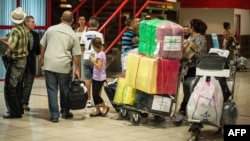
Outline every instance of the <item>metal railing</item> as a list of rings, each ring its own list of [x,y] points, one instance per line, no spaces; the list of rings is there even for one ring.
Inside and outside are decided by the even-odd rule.
[[[134,0],[133,7],[134,17],[138,17],[141,13],[147,6],[151,4],[154,5],[166,5],[166,2],[152,1],[148,0],[143,4],[145,5],[142,5],[140,9],[136,12],[136,0]],[[105,51],[106,54],[113,48],[116,43],[117,45],[117,43],[121,38],[123,34],[126,30],[128,27],[126,27],[128,26],[124,27],[121,31],[113,41],[107,48]]]

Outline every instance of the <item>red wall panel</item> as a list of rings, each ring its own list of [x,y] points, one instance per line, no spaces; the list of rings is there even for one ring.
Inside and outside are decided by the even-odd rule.
[[[183,8],[233,8],[246,9],[250,9],[250,1],[248,0],[179,0],[182,9]]]

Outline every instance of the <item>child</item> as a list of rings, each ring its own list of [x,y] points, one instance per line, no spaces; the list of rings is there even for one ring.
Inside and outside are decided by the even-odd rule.
[[[106,79],[106,56],[103,50],[103,47],[101,38],[97,37],[93,39],[92,40],[91,42],[92,46],[96,52],[97,53],[95,57],[91,55],[89,58],[90,62],[94,65],[92,83],[92,90],[93,98],[96,110],[95,112],[90,114],[90,117],[101,116],[106,116],[109,110],[109,107],[106,105],[105,104],[102,98],[100,93],[104,82]],[[103,108],[102,113],[99,106],[100,104]]]

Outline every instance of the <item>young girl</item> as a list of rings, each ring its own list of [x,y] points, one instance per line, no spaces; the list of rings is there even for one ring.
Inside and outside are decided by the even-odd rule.
[[[90,117],[101,116],[106,116],[109,110],[109,107],[106,105],[105,104],[101,96],[101,91],[103,84],[106,79],[106,56],[103,50],[103,47],[101,38],[97,37],[93,39],[91,43],[94,49],[97,53],[98,54],[94,57],[95,56],[90,56],[89,60],[94,66],[92,82],[92,93],[95,106],[96,110],[95,112],[90,114]],[[103,109],[101,112],[99,105],[102,105]]]

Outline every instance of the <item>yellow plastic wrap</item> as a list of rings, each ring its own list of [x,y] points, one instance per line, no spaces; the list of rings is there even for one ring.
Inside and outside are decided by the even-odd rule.
[[[125,78],[121,77],[120,77],[118,81],[118,83],[114,99],[114,102],[122,104],[133,105],[135,100],[136,89],[133,88],[127,85],[126,84]]]
[[[153,58],[151,58],[137,54],[133,53],[130,53],[128,56],[128,60],[126,74],[126,81],[128,85],[132,87],[150,94],[157,94],[156,84],[157,74],[157,68],[158,60]]]

